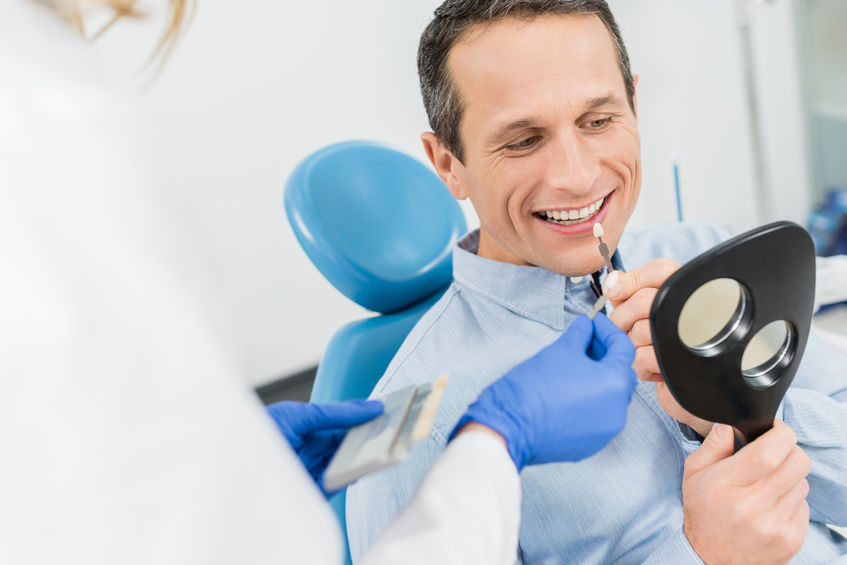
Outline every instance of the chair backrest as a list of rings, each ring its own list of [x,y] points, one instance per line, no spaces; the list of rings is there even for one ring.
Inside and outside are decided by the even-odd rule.
[[[413,326],[446,289],[452,277],[452,246],[467,229],[461,209],[441,181],[430,169],[408,155],[379,143],[364,141],[352,141],[332,145],[315,152],[300,163],[288,179],[284,197],[286,213],[297,239],[312,262],[337,289],[363,307],[382,314],[347,324],[334,335],[319,365],[311,397],[311,402],[327,402],[367,397]],[[343,490],[330,500],[346,534],[345,494]]]

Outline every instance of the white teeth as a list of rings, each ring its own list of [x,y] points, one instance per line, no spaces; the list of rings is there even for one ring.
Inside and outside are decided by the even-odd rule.
[[[606,199],[603,198],[598,201],[593,203],[586,207],[580,209],[562,210],[549,210],[544,212],[548,221],[567,225],[581,222],[599,212]]]

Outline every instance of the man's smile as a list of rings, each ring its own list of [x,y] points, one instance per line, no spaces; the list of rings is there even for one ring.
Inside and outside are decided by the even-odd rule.
[[[585,222],[593,218],[600,212],[609,194],[585,206],[573,208],[554,209],[538,211],[533,213],[536,217],[549,222],[561,225],[571,225]]]

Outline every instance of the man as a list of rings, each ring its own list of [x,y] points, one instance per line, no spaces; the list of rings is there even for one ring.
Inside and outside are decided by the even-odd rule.
[[[614,309],[609,317],[629,335],[637,349],[635,368],[642,380],[630,405],[626,427],[604,450],[582,462],[550,465],[524,470],[520,559],[525,563],[680,563],[785,562],[824,563],[847,553],[847,543],[824,523],[847,524],[847,412],[842,360],[811,339],[803,364],[770,432],[734,455],[730,429],[694,418],[675,403],[661,380],[650,338],[648,311],[657,287],[681,264],[720,241],[720,234],[712,227],[683,225],[623,233],[640,191],[640,141],[637,126],[637,79],[631,73],[625,47],[606,3],[599,0],[447,0],[422,36],[419,57],[422,91],[433,131],[421,136],[430,161],[455,197],[470,199],[480,218],[480,230],[463,239],[454,253],[454,284],[412,331],[373,393],[383,394],[419,381],[421,376],[450,371],[452,387],[429,438],[407,464],[359,481],[348,493],[348,531],[354,561],[404,501],[445,444],[450,430],[478,391],[515,362],[550,342],[579,315],[590,310],[595,299],[589,274],[597,272]],[[616,269],[608,278],[591,231],[597,221],[603,225]]]

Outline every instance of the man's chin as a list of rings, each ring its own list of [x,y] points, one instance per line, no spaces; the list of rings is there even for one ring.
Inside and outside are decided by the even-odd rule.
[[[602,270],[605,264],[604,260],[600,253],[598,239],[589,233],[576,238],[572,238],[565,242],[560,239],[538,238],[534,241],[535,245],[530,246],[537,261],[529,261],[530,263],[561,275],[574,277],[587,275]],[[616,234],[606,230],[603,240],[607,245],[612,254],[617,244],[618,237],[610,237]]]
[[[576,277],[585,276],[601,270],[604,266],[604,262],[598,251],[598,258],[586,257],[581,260],[578,258],[570,257],[566,260],[556,261],[549,261],[547,265],[539,265],[546,269],[558,274],[571,277]]]

